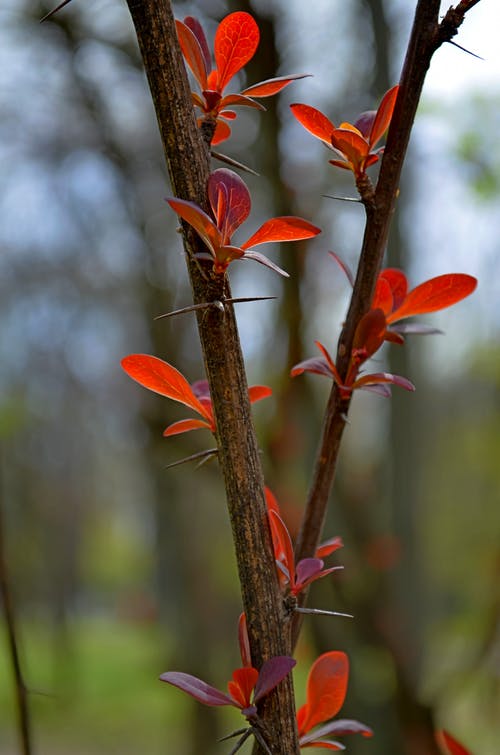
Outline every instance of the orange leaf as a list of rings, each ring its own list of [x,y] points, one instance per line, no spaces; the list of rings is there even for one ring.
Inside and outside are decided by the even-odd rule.
[[[458,302],[473,292],[477,285],[477,281],[474,277],[464,274],[452,273],[436,277],[421,284],[409,292],[401,306],[393,312],[387,319],[388,324],[393,323],[401,319],[418,314],[422,314],[440,310],[448,307]]]
[[[338,713],[342,706],[346,695],[349,670],[349,664],[347,655],[340,651],[330,651],[322,655],[315,661],[310,670],[307,683],[305,712],[301,713],[301,718],[299,734],[304,734],[318,724],[332,718]]]
[[[169,437],[196,429],[205,428],[210,429],[213,433],[215,430],[215,426],[213,421],[210,423],[197,419],[188,419],[184,420],[181,420],[170,425],[164,430],[163,435],[165,437]]]
[[[212,146],[215,146],[226,140],[230,137],[231,133],[231,129],[229,125],[225,122],[217,119],[216,127],[211,143]]]
[[[305,128],[311,133],[331,147],[331,135],[335,128],[334,124],[320,111],[313,107],[305,104],[296,103],[289,106],[292,112],[295,117],[301,124]]]
[[[386,92],[379,106],[371,131],[369,141],[370,149],[378,142],[388,128],[392,117],[397,96],[399,88],[399,86],[395,86]]]
[[[382,270],[379,276],[379,280],[384,279],[389,285],[391,290],[393,301],[392,310],[397,309],[402,303],[406,297],[408,289],[408,284],[406,276],[402,271],[396,268],[387,268]],[[373,303],[371,307],[375,307]]]
[[[379,276],[377,280],[374,297],[371,305],[373,309],[381,309],[387,317],[393,310],[393,296],[389,282],[383,277]]]
[[[331,136],[331,143],[335,149],[339,150],[342,154],[346,156],[357,171],[360,164],[366,157],[369,151],[369,146],[366,140],[362,137],[360,133],[347,129],[335,129]]]
[[[472,755],[472,753],[462,745],[446,731],[444,730],[436,733],[436,739],[443,749],[446,755]]]
[[[167,202],[170,206],[179,216],[193,227],[213,254],[222,242],[221,235],[214,222],[205,212],[194,203],[186,200],[171,198],[167,198]]]
[[[251,15],[245,12],[235,12],[225,17],[218,26],[215,37],[214,46],[215,61],[218,74],[218,91],[222,92],[232,78],[253,56],[259,43],[260,34],[257,24]]]
[[[210,422],[212,418],[207,410],[195,396],[191,387],[182,374],[171,365],[156,357],[142,354],[133,354],[122,359],[121,364],[126,373],[134,380],[144,387],[154,392],[172,399],[190,407]]]
[[[273,541],[275,556],[284,565],[288,572],[289,582],[290,589],[294,587],[295,581],[295,564],[293,547],[290,535],[286,526],[278,513],[274,510],[269,510],[269,516],[270,526],[273,537]]]
[[[256,385],[249,387],[248,391],[249,395],[250,403],[254,403],[272,395],[272,389],[267,386]]]
[[[243,250],[260,244],[272,242],[282,242],[300,240],[313,237],[320,233],[320,229],[309,222],[299,217],[291,216],[281,216],[266,221],[241,247]]]
[[[245,667],[234,670],[232,675],[233,681],[228,682],[228,690],[231,697],[243,708],[250,706],[250,700],[252,692],[257,682],[259,673],[255,668],[246,666]]]
[[[191,29],[183,22],[176,20],[176,26],[177,34],[183,55],[189,67],[202,90],[207,89],[207,78],[209,71],[206,66],[206,62],[203,51],[197,38]]]
[[[252,97],[266,97],[271,96],[281,91],[290,83],[295,80],[301,79],[310,76],[310,74],[299,74],[293,75],[279,77],[268,79],[246,88],[240,93]]]

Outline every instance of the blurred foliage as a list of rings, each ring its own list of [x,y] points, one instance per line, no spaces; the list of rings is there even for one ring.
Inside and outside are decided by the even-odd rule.
[[[223,686],[237,658],[236,624],[240,603],[222,486],[215,463],[164,470],[165,465],[210,445],[208,432],[163,440],[162,429],[185,414],[171,403],[143,392],[119,371],[120,358],[131,352],[152,352],[174,364],[192,381],[203,376],[193,316],[154,322],[154,316],[189,303],[190,295],[174,218],[162,201],[169,191],[155,119],[125,5],[114,0],[75,0],[43,27],[37,22],[53,3],[5,0],[0,9],[0,301],[0,475],[11,571],[33,708],[36,750],[40,753],[170,753],[196,755],[224,752],[215,739],[240,724],[237,713],[207,710],[156,681],[162,670],[180,668]],[[497,753],[499,618],[499,435],[498,262],[498,213],[487,210],[498,197],[497,100],[463,95],[459,106],[428,106],[418,121],[391,246],[389,262],[410,269],[415,282],[466,263],[481,280],[477,296],[441,319],[448,334],[388,352],[392,366],[418,383],[415,396],[356,396],[325,536],[342,535],[346,547],[337,555],[346,570],[313,590],[312,604],[355,613],[355,620],[308,619],[298,652],[297,697],[301,702],[308,666],[320,649],[343,649],[351,655],[352,673],[344,714],[366,721],[377,731],[373,740],[350,739],[353,755],[403,752],[405,724],[400,705],[421,706],[483,755]],[[267,481],[277,494],[292,531],[298,526],[329,384],[320,378],[288,379],[290,364],[313,354],[316,337],[333,349],[345,311],[349,287],[326,253],[330,247],[354,265],[363,225],[361,208],[321,197],[354,192],[348,177],[334,173],[321,149],[286,114],[288,101],[308,101],[335,118],[351,118],[377,100],[397,75],[414,2],[357,2],[321,4],[315,15],[304,3],[253,3],[265,40],[249,79],[254,81],[292,71],[309,71],[316,77],[298,82],[263,114],[243,113],[226,152],[261,171],[259,179],[250,178],[256,227],[262,214],[302,214],[325,229],[321,238],[299,250],[283,249],[280,262],[293,276],[284,284],[267,271],[235,263],[232,279],[234,295],[277,294],[279,302],[239,305],[238,315],[251,382],[271,384],[275,396],[254,408]],[[7,755],[16,750],[8,658],[0,653],[0,752]],[[176,4],[177,16],[197,13],[208,27],[237,4],[202,0]]]

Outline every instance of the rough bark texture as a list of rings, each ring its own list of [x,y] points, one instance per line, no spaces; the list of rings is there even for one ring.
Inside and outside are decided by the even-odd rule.
[[[223,307],[210,306],[198,313],[198,325],[217,426],[218,457],[225,484],[229,512],[233,533],[244,607],[247,617],[253,663],[258,669],[268,657],[288,654],[290,647],[288,624],[277,580],[268,527],[263,489],[263,478],[250,411],[245,371],[233,308],[225,302]],[[171,6],[167,0],[128,0],[139,43],[163,141],[173,192],[177,197],[193,201],[206,208],[206,187],[210,169],[208,150],[196,125],[188,83],[177,39]],[[295,720],[292,680],[288,677],[276,690],[265,698],[259,712],[263,734],[272,752],[289,755],[299,752]],[[194,252],[203,250],[201,241],[184,227],[184,243],[195,303],[223,301],[231,296],[226,276],[215,276],[205,264],[202,268],[194,259]]]

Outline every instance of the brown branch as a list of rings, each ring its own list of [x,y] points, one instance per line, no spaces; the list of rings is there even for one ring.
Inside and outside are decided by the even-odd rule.
[[[277,578],[267,519],[261,466],[250,411],[245,371],[233,308],[231,304],[226,304],[223,311],[213,306],[198,314],[198,324],[217,428],[218,457],[224,480],[244,606],[247,617],[253,664],[258,668],[270,657],[290,653],[289,619],[285,615]],[[206,208],[206,189],[209,172],[209,153],[207,143],[196,126],[188,83],[175,31],[173,16],[169,0],[127,0],[136,31],[163,141],[173,192],[177,197],[193,201]],[[299,755],[292,682],[289,676],[279,687],[265,698],[259,712],[263,730],[272,732],[272,741],[267,742],[274,755]],[[185,226],[184,243],[195,304],[214,301],[227,301],[231,296],[226,276],[215,276],[206,265],[203,269],[195,262],[194,253],[205,250],[200,240]]]
[[[400,87],[374,195],[370,193],[368,185],[357,186],[366,209],[366,224],[357,273],[346,321],[339,340],[336,363],[342,378],[346,376],[355,330],[362,316],[369,310],[377,278],[381,268],[390,226],[398,194],[400,176],[425,77],[434,53],[442,43],[449,40],[456,32],[466,12],[480,0],[463,0],[455,9],[451,8],[439,25],[439,0],[418,0],[411,34],[400,82]],[[303,519],[296,546],[296,560],[312,556],[321,537],[328,501],[335,475],[341,440],[350,403],[350,397],[342,398],[334,383],[326,410],[322,433]],[[293,644],[297,639],[300,628],[300,615],[295,615],[293,630]],[[305,603],[306,595],[301,594],[301,603]]]
[[[22,755],[31,755],[32,751],[31,740],[31,732],[28,702],[28,692],[23,676],[18,646],[16,620],[8,575],[6,547],[6,540],[3,523],[3,512],[0,505],[0,594],[3,605],[9,653],[14,681],[17,719],[20,748]]]

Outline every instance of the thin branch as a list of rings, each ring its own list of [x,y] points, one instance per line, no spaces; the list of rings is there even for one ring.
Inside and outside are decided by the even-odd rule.
[[[20,746],[22,755],[31,755],[32,751],[31,736],[31,730],[28,701],[28,690],[24,681],[18,646],[16,620],[8,575],[6,547],[6,540],[3,522],[3,512],[0,504],[0,593],[3,605],[8,645],[8,649],[14,681],[18,730]]]
[[[399,191],[400,176],[418,103],[427,71],[433,54],[443,42],[449,41],[456,32],[465,15],[479,0],[463,0],[455,9],[451,8],[439,25],[439,0],[419,0],[417,7],[401,79],[399,92],[393,115],[376,187],[372,194],[369,183],[357,186],[366,209],[366,222],[362,248],[348,313],[338,344],[336,364],[342,378],[346,376],[355,330],[362,316],[369,310],[378,274],[381,268],[390,225]],[[327,506],[335,475],[339,450],[351,397],[342,397],[334,383],[327,406],[322,433],[303,519],[296,546],[296,561],[313,555],[321,537]],[[293,619],[293,645],[296,641],[300,628],[300,614]],[[308,597],[305,590],[299,597],[302,605]]]

